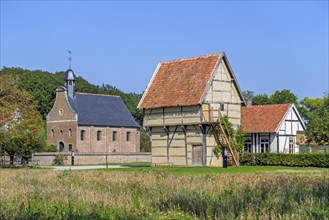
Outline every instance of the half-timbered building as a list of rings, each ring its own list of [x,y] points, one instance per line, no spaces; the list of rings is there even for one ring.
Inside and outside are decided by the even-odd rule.
[[[296,139],[297,132],[301,132],[305,130],[305,125],[294,104],[284,104],[262,105],[247,105],[248,106],[242,107],[242,126],[247,134],[245,140],[245,152],[259,153],[264,152],[289,153],[299,153],[299,146]]]
[[[195,166],[195,165],[222,166],[222,157],[216,158],[213,152],[216,142],[212,134],[213,123],[217,121],[221,115],[228,115],[229,119],[235,127],[241,126],[241,106],[244,102],[242,94],[235,76],[224,52],[218,54],[161,62],[158,65],[138,106],[139,108],[144,110],[143,126],[148,130],[151,136],[152,148],[152,161],[153,165],[161,164]]]

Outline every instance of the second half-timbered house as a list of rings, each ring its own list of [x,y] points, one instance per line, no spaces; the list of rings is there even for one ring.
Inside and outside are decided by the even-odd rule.
[[[299,146],[296,139],[297,132],[301,132],[305,131],[305,125],[294,104],[273,104],[271,105],[248,105],[242,108],[242,126],[247,134],[245,140],[245,152],[256,153],[264,153],[268,152],[277,153],[299,153]]]

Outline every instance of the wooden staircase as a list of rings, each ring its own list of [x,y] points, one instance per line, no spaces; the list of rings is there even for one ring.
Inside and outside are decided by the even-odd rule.
[[[228,156],[228,165],[233,166],[231,165],[239,166],[239,163],[238,152],[234,151],[233,150],[231,145],[232,143],[230,135],[226,126],[220,122],[220,120],[222,117],[220,110],[218,110],[218,112],[219,118],[217,122],[213,123],[212,124],[212,133],[214,136],[215,140],[218,145],[223,147],[227,147],[229,151]]]

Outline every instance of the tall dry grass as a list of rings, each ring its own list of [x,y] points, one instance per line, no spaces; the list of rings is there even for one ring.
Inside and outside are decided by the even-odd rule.
[[[223,219],[240,218],[244,219],[263,218],[289,218],[293,219],[314,218],[329,219],[329,179],[328,175],[301,176],[286,174],[255,174],[241,175],[225,174],[189,175],[174,175],[167,172],[156,171],[152,172],[112,172],[90,171],[60,171],[27,169],[25,170],[0,170],[0,214],[5,218],[28,218],[41,219],[45,218],[80,219],[86,218],[101,219],[139,218],[154,219],[185,219],[196,218]]]

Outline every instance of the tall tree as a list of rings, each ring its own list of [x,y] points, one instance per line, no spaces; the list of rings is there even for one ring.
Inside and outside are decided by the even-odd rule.
[[[270,100],[267,94],[257,94],[259,95],[255,95],[252,100],[254,106],[255,105],[264,105],[271,104]]]
[[[329,143],[329,97],[327,94],[321,101],[319,98],[315,99],[304,98],[302,101],[302,107],[304,110],[304,116],[307,120],[307,126],[306,133],[308,142],[312,142],[321,145],[328,145]]]
[[[18,89],[18,81],[15,76],[5,75],[1,74],[0,77],[0,113],[1,111],[0,120],[0,151],[8,153],[12,162],[15,155],[19,155],[27,159],[29,158],[32,152],[41,149],[45,144],[45,133],[42,119],[38,111],[31,95],[30,95],[25,91]]]
[[[291,90],[284,89],[282,90],[278,90],[270,96],[270,103],[273,104],[277,104],[294,103],[297,107],[298,105],[298,100],[297,96],[290,91]]]
[[[316,111],[323,105],[324,99],[322,98],[316,98],[314,99],[306,97],[300,101],[300,108],[299,110],[301,115],[306,121],[310,120],[313,116],[314,111]]]

